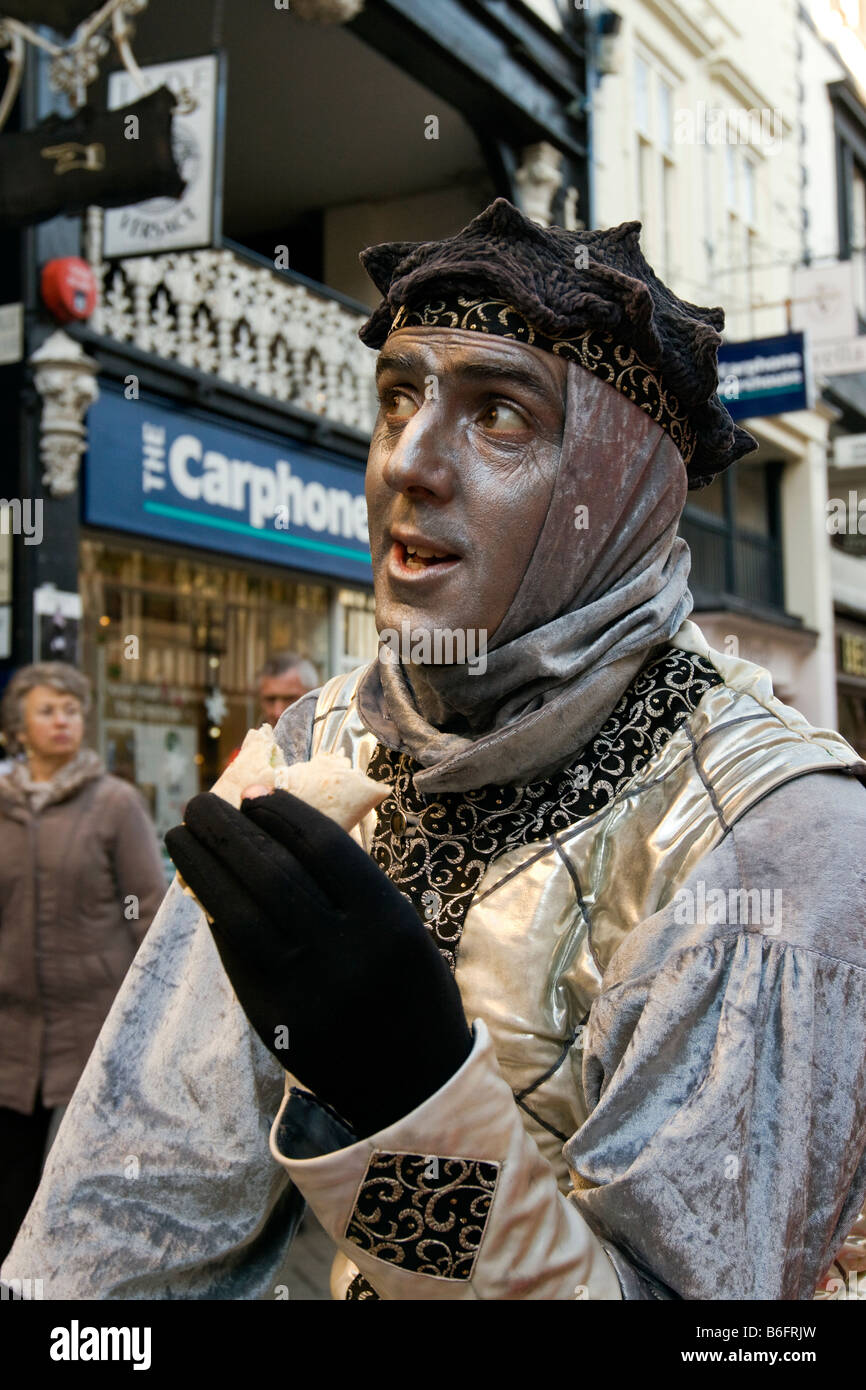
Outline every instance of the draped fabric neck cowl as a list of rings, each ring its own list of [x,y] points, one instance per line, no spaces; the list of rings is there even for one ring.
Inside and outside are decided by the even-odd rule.
[[[630,400],[572,361],[568,364],[563,444],[545,518],[526,569],[505,616],[488,643],[485,669],[474,674],[470,664],[436,665],[404,664],[387,644],[360,680],[358,699],[363,722],[386,745],[409,754],[420,766],[414,785],[424,793],[465,791],[489,784],[522,785],[548,776],[571,761],[600,728],[650,655],[674,634],[691,611],[689,547],[675,533],[687,492],[686,466],[669,436]]]

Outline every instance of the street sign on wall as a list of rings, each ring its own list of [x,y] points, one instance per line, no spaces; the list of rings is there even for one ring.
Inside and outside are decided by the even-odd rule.
[[[840,435],[833,442],[833,452],[832,465],[838,469],[858,469],[866,467],[866,434]]]
[[[857,331],[857,313],[855,300],[854,265],[853,260],[844,260],[821,266],[800,266],[794,269],[792,287],[792,326],[799,331],[808,332],[812,345],[855,337]]]
[[[127,400],[119,389],[102,381],[99,396],[87,415],[88,444],[84,493],[85,522],[250,559],[368,584],[372,584],[363,467],[330,451],[309,448],[297,441],[225,424],[206,413],[183,410],[156,396]]]
[[[805,409],[809,406],[809,383],[806,369],[804,333],[798,332],[770,338],[723,344],[719,350],[719,396],[734,419],[752,418]]]
[[[866,372],[866,335],[840,341],[817,344],[812,350],[811,359],[813,372],[817,375],[828,377]]]

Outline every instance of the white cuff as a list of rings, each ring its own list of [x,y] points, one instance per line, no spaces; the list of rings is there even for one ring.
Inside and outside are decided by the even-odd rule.
[[[610,1261],[580,1214],[560,1193],[551,1168],[527,1133],[509,1087],[501,1075],[486,1025],[477,1019],[473,1050],[462,1066],[441,1089],[406,1117],[351,1146],[313,1158],[295,1159],[288,1154],[290,1126],[280,1129],[291,1099],[287,1096],[272,1128],[269,1146],[338,1246],[383,1299],[534,1299],[539,1300],[620,1299],[620,1286]]]

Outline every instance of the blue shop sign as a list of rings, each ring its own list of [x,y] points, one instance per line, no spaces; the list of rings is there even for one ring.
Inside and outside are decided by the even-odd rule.
[[[372,582],[363,467],[334,454],[261,432],[225,426],[200,413],[182,410],[156,397],[127,400],[121,390],[101,382],[100,397],[87,414],[88,446],[84,494],[84,520],[88,523],[367,584]]]
[[[799,332],[764,339],[722,344],[718,353],[719,396],[734,419],[767,416],[809,408],[807,374],[805,364],[804,333]]]

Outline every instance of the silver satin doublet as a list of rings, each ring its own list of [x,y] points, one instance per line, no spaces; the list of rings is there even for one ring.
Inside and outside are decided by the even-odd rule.
[[[631,928],[665,907],[705,855],[751,806],[783,783],[812,771],[858,763],[858,755],[838,733],[814,729],[799,713],[774,698],[766,672],[744,660],[712,654],[726,683],[707,692],[695,713],[642,768],[627,789],[600,812],[539,842],[504,854],[488,867],[468,910],[459,943],[456,976],[468,1019],[483,1018],[489,1029],[501,1071],[517,1096],[526,1097],[525,1124],[555,1171],[563,1192],[573,1186],[559,1136],[571,1136],[588,1118],[582,1080],[583,1045],[579,1029],[598,993],[605,969]],[[317,704],[311,751],[341,752],[365,772],[377,743],[361,722],[354,700],[359,670],[326,683]],[[703,654],[708,649],[695,625],[688,621],[669,645]],[[369,849],[377,816],[374,810],[354,834]]]

